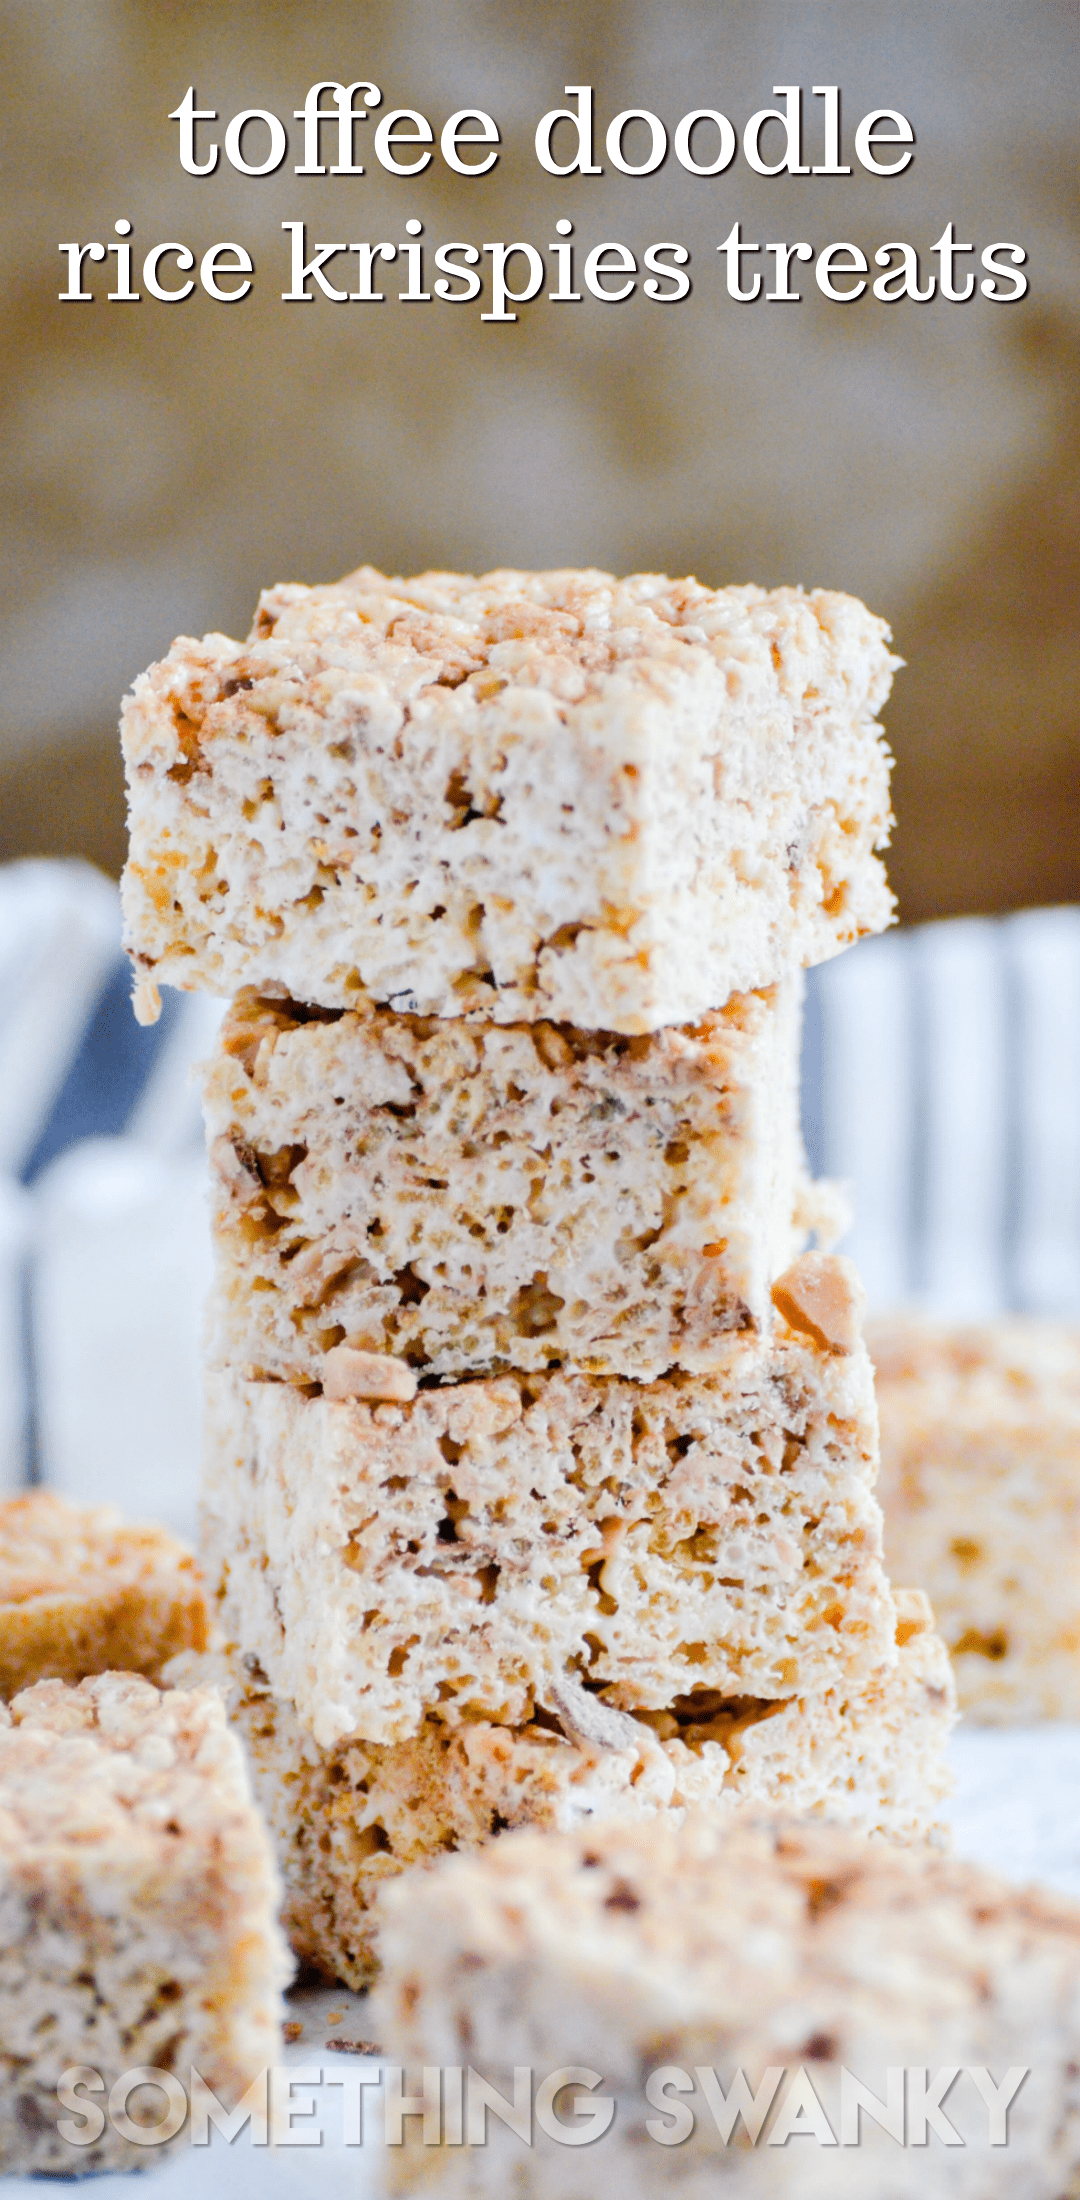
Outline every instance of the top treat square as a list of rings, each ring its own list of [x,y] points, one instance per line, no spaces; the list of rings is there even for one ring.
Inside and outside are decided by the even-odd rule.
[[[873,719],[892,682],[887,627],[854,599],[825,591],[718,589],[647,574],[620,581],[593,570],[387,579],[366,567],[331,587],[278,586],[264,594],[248,641],[182,639],[134,685],[121,721],[130,793],[131,852],[124,883],[127,942],[137,973],[136,1011],[153,1020],[159,981],[231,995],[248,986],[331,1008],[349,1007],[360,990],[405,1012],[509,1021],[545,1019],[635,1035],[689,1020],[887,926],[893,906],[877,851],[887,842],[889,753]]]

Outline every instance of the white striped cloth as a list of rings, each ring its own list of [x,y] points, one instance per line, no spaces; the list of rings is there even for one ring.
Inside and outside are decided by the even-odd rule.
[[[847,1179],[854,1189],[856,1221],[845,1247],[861,1268],[873,1306],[882,1309],[908,1303],[947,1318],[973,1318],[1005,1310],[1080,1315],[1080,909],[1056,908],[997,919],[958,919],[883,936],[810,974],[804,1046],[804,1134],[815,1171]]]
[[[132,1019],[115,887],[85,865],[41,862],[0,869],[0,1486],[41,1478],[73,1495],[101,1495],[192,1532],[199,1446],[199,1333],[209,1265],[199,1107],[189,1071],[210,1046],[221,1004],[166,991],[161,1022],[147,1032]],[[993,920],[953,920],[872,940],[809,975],[804,1046],[804,1136],[813,1169],[851,1183],[857,1220],[845,1246],[859,1264],[876,1310],[906,1304],[961,1318],[1010,1309],[1080,1314],[1080,909],[1062,908]]]

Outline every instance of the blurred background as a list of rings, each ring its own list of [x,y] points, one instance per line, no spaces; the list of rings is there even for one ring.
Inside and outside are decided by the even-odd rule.
[[[1080,1314],[1080,907],[1080,847],[1080,317],[1076,2],[688,0],[398,0],[223,8],[196,0],[11,0],[0,8],[6,139],[0,534],[0,1361],[0,1486],[31,1474],[193,1527],[199,1414],[199,1307],[208,1265],[198,1107],[187,1073],[211,1039],[216,1004],[172,995],[152,1033],[131,1021],[114,885],[125,841],[116,713],[129,681],[180,632],[246,632],[264,584],[331,579],[365,561],[390,571],[573,563],[852,590],[888,618],[906,661],[885,717],[897,761],[892,872],[904,929],[810,975],[803,1124],[813,1166],[854,1183],[858,1220],[849,1242],[878,1308],[908,1302],[962,1317],[1006,1307]],[[392,268],[384,307],[285,304],[285,219],[306,221],[309,240],[396,238],[418,217],[430,242],[525,238],[546,252],[559,217],[575,222],[578,246],[677,239],[691,246],[694,295],[678,307],[526,304],[514,325],[482,324],[478,308],[403,308]],[[600,132],[621,108],[647,106],[673,128],[688,109],[718,106],[739,128],[787,82],[805,87],[808,132],[821,127],[812,84],[841,84],[847,148],[864,112],[894,106],[914,122],[917,157],[902,178],[757,178],[741,158],[711,182],[668,163],[652,177],[549,178],[532,152],[536,121],[577,82],[595,86]],[[1000,238],[1026,245],[1031,292],[1020,304],[828,304],[803,268],[801,305],[730,302],[714,250],[738,218],[745,238],[913,242],[924,263],[947,221],[980,248]],[[367,79],[435,124],[474,103],[497,117],[505,149],[487,178],[456,179],[439,159],[414,183],[387,177],[360,138],[363,178],[298,178],[295,110],[314,81]],[[61,304],[61,239],[111,238],[118,218],[132,222],[136,267],[154,242],[241,240],[256,261],[254,292],[240,304],[104,304]],[[185,176],[169,114],[190,85],[222,117],[266,107],[287,122],[291,155],[275,177]]]
[[[0,636],[0,854],[82,853],[115,873],[123,857],[123,803],[114,723],[124,686],[181,631],[246,632],[259,588],[275,579],[327,580],[366,560],[389,570],[564,563],[850,588],[888,617],[907,662],[887,717],[898,760],[894,873],[904,921],[1080,897],[1080,631],[1073,611],[1080,532],[1076,0],[987,8],[985,1],[783,0],[379,0],[164,7],[152,0],[9,0],[1,12],[7,137]],[[514,326],[481,325],[477,307],[416,309],[381,307],[282,304],[283,219],[304,219],[315,239],[402,237],[414,215],[432,241],[523,237],[545,249],[560,215],[574,220],[580,242],[682,240],[692,247],[695,294],[684,305],[526,306]],[[819,129],[812,83],[841,84],[847,140],[868,108],[898,106],[918,133],[915,162],[900,179],[757,178],[741,158],[713,181],[689,177],[672,158],[650,178],[553,179],[533,156],[535,122],[581,81],[595,85],[599,120],[644,104],[673,126],[690,107],[718,105],[739,128],[782,82],[804,85],[809,128]],[[813,286],[799,307],[739,306],[725,298],[715,248],[738,216],[746,237],[933,244],[948,220],[979,245],[1004,237],[1028,246],[1031,290],[1022,304],[829,305]],[[495,114],[506,147],[491,175],[465,182],[437,159],[415,183],[388,177],[361,144],[364,178],[297,178],[294,112],[312,81],[373,77],[390,106],[417,106],[435,125],[473,101]],[[60,305],[60,239],[110,236],[117,217],[133,222],[136,264],[154,241],[241,239],[256,259],[255,291],[240,305]],[[286,119],[291,153],[275,177],[185,176],[169,114],[190,84],[222,116],[262,106]]]

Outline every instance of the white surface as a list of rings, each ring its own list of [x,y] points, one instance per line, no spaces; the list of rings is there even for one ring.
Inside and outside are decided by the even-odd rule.
[[[93,1140],[72,1148],[45,1172],[36,1191],[38,1258],[32,1286],[42,1478],[70,1498],[114,1501],[136,1519],[157,1519],[192,1541],[195,1536],[201,1418],[200,1331],[211,1266],[202,1150],[168,1162],[129,1140]]]
[[[18,1487],[22,1472],[22,1447],[25,1406],[24,1375],[22,1361],[22,1300],[25,1257],[30,1235],[31,1219],[30,1202],[19,1186],[0,1177],[0,1494],[9,1494]]]
[[[1005,925],[1017,1012],[1015,1067],[1019,1081],[1020,1119],[1017,1158],[1025,1223],[1017,1250],[1015,1283],[1022,1306],[1046,1315],[1080,1314],[1080,909],[1063,908],[1019,914]]]
[[[904,938],[893,934],[861,944],[854,953],[837,958],[815,974],[823,1028],[823,1112],[825,1132],[824,1173],[848,1183],[855,1194],[855,1222],[843,1249],[858,1265],[873,1307],[890,1307],[906,1299],[909,1288],[908,1258],[911,1213],[912,1061],[909,1034],[910,959]]]
[[[200,1091],[195,1073],[197,1066],[209,1056],[228,1003],[203,993],[182,996],[182,1012],[129,1119],[126,1132],[140,1144],[166,1157],[203,1146],[203,1131]]]
[[[0,1170],[18,1175],[35,1146],[42,1126],[92,1012],[100,988],[118,957],[120,919],[118,889],[86,863],[22,862],[0,871]]]
[[[962,1722],[952,1741],[952,1758],[958,1777],[951,1813],[955,1852],[1020,1884],[1037,1881],[1080,1900],[1080,1723],[1062,1721],[1021,1728],[990,1728]]]
[[[1005,963],[1000,950],[1000,926],[989,920],[955,920],[922,928],[914,939],[917,1012],[925,1021],[922,1056],[924,1090],[915,1097],[924,1132],[912,1189],[922,1240],[915,1283],[924,1310],[945,1319],[983,1318],[1000,1310],[1007,1297],[1003,1204],[1006,1194],[1008,1103],[1004,1067],[1007,1055]]]

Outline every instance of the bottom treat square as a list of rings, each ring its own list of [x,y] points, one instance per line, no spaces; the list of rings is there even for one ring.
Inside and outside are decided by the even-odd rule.
[[[255,1792],[273,1833],[286,1888],[285,1923],[298,1958],[355,1988],[368,1983],[378,1965],[373,1900],[382,1884],[410,1866],[428,1863],[448,1848],[472,1849],[510,1827],[569,1829],[592,1820],[662,1816],[677,1822],[689,1806],[729,1808],[747,1803],[823,1815],[905,1843],[940,1836],[939,1811],[949,1786],[943,1749],[955,1712],[949,1664],[924,1596],[898,1591],[897,1662],[860,1687],[777,1701],[719,1697],[712,1689],[681,1695],[665,1711],[620,1712],[578,1686],[566,1685],[558,1709],[517,1728],[479,1720],[450,1726],[432,1714],[410,1741],[390,1745],[351,1742],[320,1748],[286,1701],[274,1696],[255,1659],[238,1653],[175,1659],[166,1678],[218,1680],[249,1753]]]

